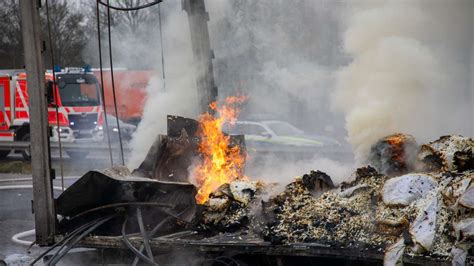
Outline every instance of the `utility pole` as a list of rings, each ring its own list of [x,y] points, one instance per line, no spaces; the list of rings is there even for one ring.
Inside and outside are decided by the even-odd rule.
[[[468,112],[472,114],[474,113],[474,32],[473,34],[474,26],[474,2],[470,2],[470,10],[471,8],[470,17],[470,24],[467,29],[470,29],[471,39],[471,48],[470,73],[468,74],[470,77],[470,81],[469,85],[467,89],[467,98],[470,100]],[[474,135],[474,118],[471,114],[470,123],[470,128],[469,128],[471,136]]]
[[[212,59],[213,59],[213,53],[210,46],[210,43],[208,27],[209,15],[206,10],[204,0],[182,0],[182,7],[187,12],[188,16],[192,47],[194,58],[194,63],[200,109],[201,113],[206,112],[212,112],[208,107],[210,103],[217,100],[217,89],[214,78]]]
[[[50,164],[49,141],[49,135],[47,109],[47,103],[45,85],[45,74],[43,62],[43,56],[44,48],[41,41],[40,34],[40,22],[39,15],[40,1],[36,0],[21,0],[20,3],[22,28],[22,32],[27,78],[27,84],[29,97],[31,153],[31,159],[33,183],[33,207],[35,220],[36,238],[36,243],[41,246],[52,244],[54,241],[56,217],[55,213]]]

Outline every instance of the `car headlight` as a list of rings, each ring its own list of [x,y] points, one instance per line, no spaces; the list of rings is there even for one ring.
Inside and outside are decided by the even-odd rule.
[[[57,128],[59,127],[54,127],[54,128],[57,132],[62,133],[69,134],[69,128],[65,127],[61,127]]]
[[[118,128],[114,128],[112,129],[114,132],[118,132]]]
[[[96,128],[100,131],[104,130],[103,129],[103,126],[101,125]]]

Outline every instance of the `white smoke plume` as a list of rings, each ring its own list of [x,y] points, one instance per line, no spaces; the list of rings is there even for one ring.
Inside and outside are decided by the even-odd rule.
[[[457,133],[467,135],[472,134],[472,117],[468,116],[470,96],[465,98],[471,62],[468,53],[472,46],[472,22],[468,21],[473,5],[472,1],[454,0],[452,5],[434,0],[432,5],[426,5],[427,1],[353,1],[304,0],[297,3],[282,0],[205,1],[210,15],[209,27],[214,59],[215,74],[220,98],[240,92],[251,97],[241,115],[269,113],[277,119],[286,120],[311,134],[326,135],[342,142],[347,134],[359,161],[363,161],[371,145],[381,137],[397,132],[413,134],[421,142],[432,140],[443,134]],[[166,90],[161,90],[161,80],[155,79],[149,85],[150,96],[146,104],[144,116],[131,144],[133,151],[127,165],[133,169],[140,163],[158,133],[165,133],[166,113],[197,117],[194,77],[187,16],[178,3],[161,10],[169,17],[164,26],[166,76]],[[283,171],[286,177],[305,173],[300,169],[337,169],[332,162],[325,164],[315,159],[311,163],[298,164],[294,162]],[[265,163],[260,166],[266,169],[257,178],[271,178],[275,181],[284,178]],[[143,53],[159,52],[159,43],[156,48]]]
[[[188,23],[186,13],[179,6],[179,5],[164,6],[167,13],[167,20],[163,27],[164,50],[166,54],[165,61],[165,67],[166,79],[164,83],[161,77],[155,77],[151,79],[147,88],[147,97],[142,118],[130,144],[132,148],[131,154],[127,161],[127,166],[131,169],[136,169],[144,159],[148,151],[158,134],[166,134],[167,115],[179,115],[189,117],[197,117],[198,108],[194,74],[192,53],[190,45]],[[156,52],[159,51],[159,43],[157,42]]]
[[[262,162],[258,169],[247,169],[251,177],[260,180],[270,183],[278,182],[282,187],[293,181],[297,177],[308,173],[312,170],[319,170],[324,172],[330,176],[333,182],[337,185],[349,179],[353,170],[353,164],[346,162],[342,162],[319,156],[316,156],[312,158],[300,159],[285,159],[274,156],[267,156]]]
[[[371,2],[366,9],[354,8],[353,15],[348,23],[348,28],[344,35],[344,49],[352,58],[352,62],[339,72],[336,89],[333,95],[334,108],[343,112],[345,116],[348,139],[352,145],[358,162],[363,163],[366,159],[370,148],[379,138],[398,132],[412,134],[420,141],[432,140],[440,135],[465,132],[470,133],[466,124],[473,123],[466,110],[467,102],[461,95],[466,89],[462,82],[449,75],[460,69],[460,63],[452,60],[452,45],[446,40],[438,40],[440,32],[437,25],[442,25],[446,31],[455,30],[458,26],[436,15],[438,10],[447,7],[441,3],[428,8],[426,2],[402,1],[376,1],[376,5]],[[460,12],[449,13],[449,8],[445,14],[452,19]],[[458,8],[466,2],[456,1]],[[449,44],[444,48],[440,43]]]

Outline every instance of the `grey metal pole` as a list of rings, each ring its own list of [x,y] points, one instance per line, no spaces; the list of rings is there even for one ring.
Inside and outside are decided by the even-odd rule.
[[[210,46],[210,41],[208,27],[209,14],[207,13],[204,0],[182,0],[182,7],[187,12],[188,16],[193,54],[194,54],[194,63],[196,71],[197,87],[200,104],[201,112],[212,111],[207,107],[211,102],[216,101],[218,92],[215,84],[212,61],[213,57],[213,53]]]
[[[33,207],[35,220],[36,238],[37,245],[47,245],[54,242],[56,216],[55,212],[52,188],[49,147],[49,138],[46,94],[45,87],[45,74],[43,62],[43,48],[40,36],[39,1],[35,0],[21,0],[20,3],[22,26],[22,30],[29,99],[30,127],[32,176],[33,178]]]
[[[472,115],[474,112],[474,1],[469,4],[471,5],[470,9],[471,9],[470,25],[469,30],[470,28],[471,38],[471,48],[470,77],[470,85],[467,90],[467,96],[470,100],[470,110],[467,111],[471,113],[471,115],[470,128],[469,128],[471,136],[474,135],[474,118]]]

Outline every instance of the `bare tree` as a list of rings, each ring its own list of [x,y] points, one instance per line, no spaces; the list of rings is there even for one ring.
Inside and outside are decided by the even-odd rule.
[[[23,68],[23,50],[21,34],[21,21],[18,0],[4,0],[0,9],[0,68],[8,68],[12,69]]]
[[[67,1],[49,1],[49,16],[51,33],[53,41],[53,49],[55,64],[63,66],[81,66],[85,63],[82,58],[81,53],[87,42],[85,31],[85,18],[82,13],[76,12],[69,6]],[[43,35],[45,40],[49,41],[47,22],[47,17],[44,7],[41,19]],[[49,65],[51,61],[49,52],[47,53],[46,64]]]
[[[149,69],[155,67],[157,59],[150,56],[149,51],[157,48],[158,24],[158,17],[157,6],[133,11],[124,12],[111,9],[109,14],[105,6],[100,5],[99,8],[100,29],[103,61],[104,67],[108,67],[109,62],[108,43],[108,15],[110,14],[113,51],[114,66],[119,67],[126,67],[130,69]],[[85,60],[94,66],[98,66],[98,60],[97,7],[95,1],[88,1],[85,14],[87,22],[87,34],[89,42],[83,52]],[[137,0],[117,0],[111,2],[112,5],[125,8],[130,8],[145,4],[151,1]]]
[[[132,32],[137,32],[140,30],[140,26],[142,26],[146,23],[157,21],[156,20],[157,13],[155,8],[147,8],[149,9],[137,10],[126,12],[119,13],[115,16],[116,20],[116,23],[125,27]],[[138,0],[119,0],[114,2],[115,5],[121,7],[126,8],[130,8],[142,5],[148,1]]]
[[[86,44],[85,26],[86,22],[83,14],[71,8],[67,1],[49,1],[51,31],[53,40],[53,50],[55,58],[55,64],[65,66],[80,66],[84,63],[81,56],[82,50]],[[24,68],[22,39],[21,26],[21,20],[18,0],[5,0],[0,9],[0,68],[9,68],[13,69]],[[49,38],[47,25],[46,8],[43,6],[41,13],[42,38],[49,46]],[[51,67],[50,53],[50,49],[47,49],[45,61],[46,67]]]

